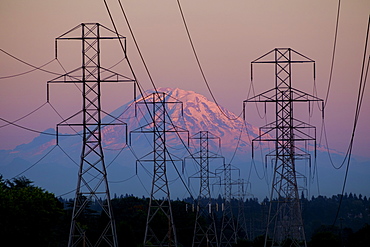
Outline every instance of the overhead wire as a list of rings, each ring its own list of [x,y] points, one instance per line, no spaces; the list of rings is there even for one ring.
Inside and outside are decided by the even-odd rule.
[[[254,158],[251,159],[251,164],[250,173],[248,176],[247,184],[248,182],[249,184],[251,175],[252,167],[254,167],[254,169],[258,178],[261,180],[263,180],[266,176],[267,172],[264,167],[263,172],[264,172],[262,176],[260,176],[258,171],[256,165]],[[252,148],[253,148],[252,141],[253,143],[253,141],[249,132],[245,118],[243,120],[243,129],[245,128],[247,136]],[[253,78],[251,78],[251,82],[249,88],[247,96],[248,99],[251,93],[252,91],[253,93],[253,95],[256,96],[254,89],[253,82]],[[257,102],[255,102],[256,109],[261,119],[265,119],[267,122],[267,117],[266,112],[264,117],[261,117],[257,104]],[[243,107],[243,111],[247,110],[245,108],[247,107]],[[262,156],[262,146],[261,148],[261,158]],[[246,104],[247,102],[242,103],[245,104],[244,106],[248,105]],[[251,151],[254,152],[254,150]]]
[[[3,118],[0,117],[0,120],[5,122],[16,127],[32,132],[45,135],[55,136],[58,134],[54,133],[44,132],[27,127],[23,126],[7,120]],[[60,136],[75,136],[78,134],[60,134]]]
[[[126,22],[135,45],[145,69],[148,76],[153,87],[155,91],[155,93],[158,93],[156,86],[150,72],[146,63],[143,55],[140,49],[137,41],[134,34],[127,16],[122,4],[120,0],[118,0],[119,5],[122,13]],[[104,0],[105,5],[109,15],[112,23],[116,32],[118,33],[117,29],[112,16],[109,9],[107,2]],[[144,94],[139,87],[141,95],[142,95],[144,102],[145,103],[146,103],[144,95]],[[154,121],[153,117],[147,105],[147,103],[146,106],[150,115],[152,120]],[[182,138],[180,136],[180,140],[183,142]],[[173,124],[173,123],[170,117],[171,124]],[[133,69],[130,65],[130,67],[133,72]],[[134,76],[136,80],[137,82],[137,80],[136,76]],[[187,146],[183,143],[185,147]]]
[[[120,0],[118,1],[123,15],[129,28],[130,32],[141,59],[149,78],[155,91],[155,93],[159,93],[158,92],[154,83],[154,81],[150,73],[140,49],[135,37],[135,36],[129,23],[128,18],[126,14],[122,5],[122,4]],[[181,137],[178,132],[176,132],[184,146],[190,154],[192,153],[188,150],[188,149],[186,144],[183,141]],[[146,103],[145,100],[143,93],[141,92],[144,102],[145,103]],[[172,125],[175,126],[173,123],[171,118],[169,117],[170,120]],[[149,108],[148,111],[149,115],[151,115]],[[107,7],[108,8],[106,1],[104,1]],[[113,23],[113,19],[111,17],[111,19]],[[168,113],[166,110],[166,114],[168,115]],[[153,119],[152,115],[151,118]]]
[[[225,113],[225,112],[218,103],[211,89],[201,64],[195,48],[194,43],[190,34],[190,32],[184,15],[180,2],[180,0],[177,0],[177,2],[179,9],[183,22],[189,41],[195,58],[199,69],[203,79],[210,94],[212,98],[216,104],[218,108],[223,115],[230,120],[235,120],[239,118],[241,116],[242,112],[236,118],[232,118]]]
[[[0,120],[6,122],[7,124],[0,126],[0,128],[10,125],[32,132],[44,135],[57,136],[73,136],[82,135],[72,128],[75,132],[77,134],[67,134],[51,133],[37,130],[15,123],[33,114],[43,107],[44,105],[49,104],[51,107],[58,115],[64,122],[65,120],[60,114],[53,106],[50,102],[45,102],[40,106],[33,110],[27,114],[13,121],[10,121],[0,117]]]
[[[341,0],[338,0],[338,6],[337,10],[335,31],[333,44],[333,48],[332,53],[330,70],[329,77],[328,85],[325,99],[324,107],[324,109],[328,101],[330,89],[332,81],[333,70],[334,66],[335,55],[336,49],[338,32],[339,22],[340,12]]]
[[[39,110],[48,103],[46,102],[44,103],[35,109],[23,116],[13,121],[10,122],[12,123],[8,123],[0,126],[0,128],[2,128],[12,124],[13,123],[15,123],[25,118],[26,118]]]
[[[37,161],[26,169],[24,170],[18,174],[14,176],[13,177],[12,179],[11,177],[11,180],[15,178],[18,177],[26,172],[37,165],[38,164],[47,156],[55,149],[56,145],[54,145],[52,149],[51,149]]]
[[[136,47],[139,53],[139,55],[147,73],[153,87],[155,91],[155,93],[159,93],[158,92],[153,79],[150,73],[143,56],[140,50],[139,46],[132,29],[127,16],[125,12],[122,4],[120,0],[118,0],[118,2],[120,6],[121,11],[125,19],[130,31],[132,37]],[[115,31],[118,35],[118,31],[107,3],[106,0],[104,0],[105,5],[110,18]],[[138,82],[136,75],[134,74],[133,69],[128,59],[127,57],[127,59],[128,63],[131,70],[136,81]],[[144,103],[146,103],[143,91],[142,90],[139,83],[138,83],[138,87],[142,96],[144,100]],[[154,119],[147,104],[145,104],[148,110],[149,115],[150,115],[152,120],[154,121]],[[121,42],[121,47],[125,53],[125,50],[123,45]],[[186,146],[183,141],[181,137],[180,139],[184,145],[185,148]],[[185,183],[184,184],[185,188],[189,191],[190,191],[187,187]],[[173,124],[172,120],[170,119],[171,123]],[[176,133],[179,135],[178,131]],[[171,155],[168,152],[169,156]],[[176,166],[175,169],[177,170]],[[181,180],[183,181],[182,177]],[[172,157],[171,160],[172,162]]]
[[[51,63],[56,59],[53,59],[48,62],[38,67],[35,67],[35,68],[28,71],[27,71],[20,73],[6,76],[2,76],[1,75],[0,80],[5,79],[13,78],[16,77],[21,76],[27,74],[28,74],[37,70],[39,70]]]
[[[145,61],[143,54],[142,54],[137,41],[134,34],[127,16],[122,4],[120,0],[118,0],[118,2],[120,6],[121,11],[124,17],[131,34],[133,40],[140,57],[141,60],[145,68],[147,74],[155,91],[155,93],[159,93],[158,92],[153,79],[149,71],[149,69]],[[106,0],[104,0],[106,7],[111,18],[112,23],[115,28],[115,29],[118,34],[116,26],[110,13],[109,8],[106,2]],[[141,90],[141,94],[145,103],[145,99],[144,94]],[[148,108],[148,112],[151,116],[150,110]],[[170,119],[170,120],[173,125],[171,118]],[[137,81],[136,75],[135,78]],[[152,115],[151,118],[153,119]]]
[[[122,4],[120,0],[118,0],[119,5],[128,27],[132,38],[136,47],[142,62],[152,85],[157,93],[157,89],[153,79],[150,73],[147,65],[142,54],[134,34],[127,16],[125,12]],[[112,23],[117,34],[118,34],[118,31],[108,6],[106,0],[104,0],[105,5],[109,15]],[[131,71],[132,71],[134,77],[138,84],[138,87],[142,96],[144,98],[144,94],[141,88],[136,76],[133,71],[134,71],[131,65],[127,57],[127,59],[128,63]],[[125,50],[121,42],[120,41],[122,49]],[[124,51],[125,53],[126,55],[126,51]]]
[[[62,145],[57,145],[64,154],[77,166],[79,166],[79,165],[65,150],[60,146]]]
[[[12,122],[2,118],[0,118],[2,121],[7,122],[7,124],[1,127],[4,127],[8,125],[13,125],[20,128],[37,133],[42,134],[55,136],[57,134],[51,133],[38,131],[30,128],[19,125],[14,122],[16,122],[32,114],[42,107],[46,104],[51,102],[47,102],[35,110],[24,116]],[[1,49],[0,50],[1,51],[11,57],[25,64],[34,68],[33,70],[16,75],[12,75],[12,77],[14,77],[23,74],[29,73],[35,70],[40,70],[49,73],[57,75],[61,75],[61,74],[46,70],[42,69],[42,67],[43,67],[55,60],[55,59],[40,67],[37,67],[24,61],[20,59]],[[50,105],[57,114],[64,120],[63,118],[54,107],[50,104]],[[74,163],[78,165],[69,155],[67,155]],[[64,68],[58,59],[57,60],[61,67],[65,70]],[[74,135],[70,135],[60,134],[62,136],[72,136]],[[111,67],[115,66],[122,61],[123,61],[123,59],[120,61]],[[151,79],[154,89],[155,87],[153,80]],[[60,149],[66,154],[67,154],[64,150],[64,149]],[[113,161],[111,163],[119,156],[117,155]],[[7,76],[8,79],[11,76]],[[19,174],[22,174],[26,171],[23,172]],[[80,87],[78,89],[81,91]],[[54,145],[53,149],[56,147]],[[123,149],[119,152],[121,153]],[[35,166],[38,162],[34,164]],[[32,165],[29,169],[33,167]],[[137,77],[134,74],[135,78]],[[139,85],[139,89],[140,89],[140,85],[138,84]],[[140,51],[140,54],[142,57],[141,53]],[[46,153],[49,154],[50,152]],[[47,155],[43,156],[46,157]],[[150,76],[149,72],[148,73]]]
[[[31,64],[11,54],[0,48],[0,51],[16,60],[22,63],[34,68],[36,70],[38,70],[48,73],[60,76],[61,74],[62,76],[62,74],[47,70],[41,68],[45,66],[38,67]],[[53,58],[52,62],[54,60]],[[51,62],[50,60],[49,64]]]
[[[355,113],[350,143],[349,150],[348,159],[347,161],[345,174],[340,199],[336,214],[334,221],[332,225],[335,225],[338,218],[342,203],[346,184],[348,176],[353,147],[355,134],[356,131],[362,105],[367,79],[370,62],[370,55],[368,58],[368,62],[366,66],[366,60],[368,43],[369,39],[370,23],[370,14],[369,16],[366,35],[365,44],[363,55],[361,72],[360,76],[360,80],[357,97]]]
[[[335,31],[333,43],[333,47],[331,59],[331,63],[330,67],[328,85],[325,98],[323,107],[325,108],[328,102],[332,80],[332,79],[334,68],[335,55],[336,51],[337,41],[339,25],[340,13],[341,4],[341,0],[338,0],[337,12],[336,17]],[[346,162],[348,158],[350,150],[351,142],[349,142],[347,150],[345,156],[340,165],[336,166],[334,163],[330,150],[325,123],[325,119],[323,118],[322,120],[320,138],[320,144],[323,137],[324,136],[325,143],[324,148],[325,148],[329,158],[330,163],[334,169],[338,169],[337,170],[342,168]],[[314,94],[316,91],[316,95],[317,93],[316,84],[314,84]],[[324,108],[320,110],[324,111]]]
[[[59,145],[57,145],[64,154],[77,166],[79,166],[79,165],[64,149]],[[126,179],[118,181],[107,181],[110,183],[122,183],[128,181],[134,177],[135,176],[137,176],[137,174],[134,174],[134,175]],[[62,197],[68,194],[75,192],[78,189],[74,189],[72,190],[67,192],[59,195],[55,197]],[[121,150],[116,156],[107,166],[107,168],[114,162],[123,150],[125,147],[121,149]],[[87,183],[88,183],[95,179],[99,174],[95,176],[89,173],[89,174],[93,176]],[[82,186],[86,186],[84,183]]]
[[[326,94],[323,107],[325,108],[328,102],[332,80],[334,68],[334,64],[336,51],[337,41],[339,26],[341,0],[338,0],[335,29],[333,44],[333,48],[332,52],[328,84]],[[344,158],[340,165],[338,166],[335,165],[331,155],[330,150],[327,134],[325,124],[325,120],[323,117],[321,127],[320,139],[319,143],[321,143],[322,137],[324,136],[326,146],[325,144],[324,146],[328,155],[330,163],[334,169],[341,169],[345,163],[348,157],[349,151],[349,147],[348,147]],[[314,82],[314,94],[316,93],[317,95],[317,90],[315,80]],[[322,112],[325,109],[321,109]]]
[[[122,183],[126,182],[130,180],[136,176],[138,175],[136,174],[135,174],[130,177],[126,179],[117,181],[112,181],[110,180],[107,182],[112,183]]]

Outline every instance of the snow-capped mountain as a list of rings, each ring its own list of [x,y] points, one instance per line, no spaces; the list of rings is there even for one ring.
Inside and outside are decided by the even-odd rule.
[[[209,100],[204,96],[194,92],[180,89],[164,88],[158,88],[158,92],[164,93],[166,105],[166,115],[164,119],[167,130],[179,130],[178,134],[174,132],[166,133],[166,145],[169,152],[179,159],[189,156],[189,152],[196,152],[199,144],[196,140],[191,139],[188,146],[188,137],[192,137],[200,131],[209,131],[214,137],[218,137],[222,144],[220,149],[217,140],[210,140],[209,150],[225,157],[228,163],[233,156],[233,165],[238,166],[245,179],[249,176],[254,188],[254,193],[259,192],[268,195],[268,186],[264,182],[271,179],[272,171],[271,166],[266,166],[258,162],[251,164],[251,140],[259,135],[259,129],[245,122],[233,113]],[[139,132],[152,129],[153,104],[149,104],[153,98],[153,91],[147,91],[145,96],[148,104],[143,104],[143,100],[139,98],[124,105],[104,117],[103,123],[117,123],[117,125],[106,125],[102,130],[104,154],[113,192],[122,193],[135,193],[141,196],[150,186],[152,166],[140,163],[136,161],[153,150],[153,134]],[[42,134],[29,143],[17,146],[14,150],[0,150],[0,173],[6,178],[11,178],[21,173],[37,183],[36,184],[58,195],[74,190],[80,158],[82,137],[77,135],[69,136],[60,135],[58,147],[54,136]],[[342,176],[331,176],[332,170],[326,157],[319,160],[321,176],[327,176],[328,188],[333,188],[333,183],[340,184]],[[193,167],[187,172],[190,177],[197,170]],[[369,169],[356,175],[363,177],[369,173]],[[332,155],[339,159],[343,157],[333,151]],[[179,192],[181,184],[176,187],[178,192],[177,196],[185,196]],[[311,167],[308,173],[315,173],[317,168]],[[268,145],[261,144],[264,149],[261,154],[266,152]],[[176,180],[176,171],[172,170],[174,182]],[[136,176],[138,180],[132,181],[136,173],[142,175]],[[44,132],[50,133],[55,131],[51,129]],[[144,180],[140,180],[141,176],[147,176]],[[325,186],[321,186],[321,191],[325,190]],[[67,197],[74,197],[70,193]],[[214,165],[211,169],[217,169]],[[137,190],[141,187],[146,189]]]
[[[197,141],[189,141],[187,140],[200,131],[207,131],[221,140],[221,150],[217,141],[210,141],[210,151],[225,156],[231,156],[236,151],[250,158],[250,139],[255,138],[259,130],[248,124],[244,125],[243,120],[230,111],[221,107],[223,114],[216,104],[205,97],[195,92],[168,88],[158,88],[158,92],[165,93],[166,113],[165,121],[168,129],[175,127],[180,131],[178,136],[175,132],[166,133],[166,144],[170,152],[180,159],[189,156],[189,152],[197,152]],[[42,180],[41,184],[46,188],[51,188],[55,191],[54,187],[49,184],[51,178],[54,178],[53,184],[63,184],[64,179],[70,180],[76,178],[80,159],[82,138],[78,135],[68,136],[60,135],[58,145],[55,147],[56,141],[54,136],[42,134],[29,143],[20,145],[13,150],[0,150],[0,172],[6,179],[17,175],[28,168],[33,167],[23,174],[38,182]],[[129,102],[104,117],[102,123],[117,123],[117,125],[106,125],[102,130],[103,147],[106,163],[109,167],[112,162],[117,165],[108,168],[114,170],[112,178],[116,174],[122,174],[122,169],[132,172],[136,167],[136,161],[153,149],[153,137],[149,134],[139,133],[140,127],[150,126],[152,109],[147,109],[138,96],[138,100]],[[45,133],[53,133],[54,129],[48,129]],[[150,96],[153,92],[147,90],[146,95]],[[60,127],[59,131],[66,130]],[[190,145],[184,148],[184,144]]]
[[[258,135],[258,128],[253,127],[249,124],[244,124],[242,118],[238,117],[233,113],[221,107],[222,113],[214,102],[210,101],[204,96],[194,92],[180,89],[164,88],[158,88],[158,92],[165,93],[166,111],[168,115],[165,120],[170,129],[172,125],[179,127],[182,130],[187,130],[190,137],[200,131],[207,131],[215,136],[220,138],[223,152],[233,152],[238,146],[241,151],[250,153],[250,140]],[[112,116],[120,116],[120,120],[127,123],[130,132],[153,121],[149,112],[144,104],[134,106],[134,102],[129,102],[113,112]],[[104,128],[103,132],[104,138],[104,146],[111,148],[118,148],[122,146],[124,130],[121,126],[110,126]],[[132,145],[135,146],[134,140],[139,140],[135,135],[131,134],[132,140]],[[243,129],[245,134],[240,134]],[[145,92],[150,96],[151,92]],[[172,142],[176,142],[174,137]],[[177,144],[182,144],[179,140]],[[152,109],[149,109],[152,115]],[[176,143],[170,143],[172,146]],[[183,138],[187,138],[184,134]]]

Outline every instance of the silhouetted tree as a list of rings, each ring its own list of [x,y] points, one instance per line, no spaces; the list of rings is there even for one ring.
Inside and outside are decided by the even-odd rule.
[[[60,226],[59,222],[61,222],[63,214],[63,205],[53,194],[48,192],[41,188],[34,186],[32,181],[24,177],[16,178],[12,180],[4,180],[0,175],[0,238],[3,243],[11,243],[12,246],[29,246],[33,245],[42,246],[59,246],[56,242],[59,237],[57,236],[63,232],[56,230]]]

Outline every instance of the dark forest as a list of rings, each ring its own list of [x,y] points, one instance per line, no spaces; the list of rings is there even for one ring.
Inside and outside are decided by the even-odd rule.
[[[57,198],[52,194],[39,187],[35,186],[33,182],[24,177],[11,180],[0,179],[0,233],[2,242],[12,243],[12,246],[27,246],[35,244],[39,246],[67,246],[73,199]],[[351,246],[368,246],[370,238],[370,201],[366,196],[349,193],[343,196],[341,208],[338,219],[333,226],[341,195],[335,195],[331,197],[320,196],[308,198],[301,197],[303,219],[308,246]],[[119,246],[142,246],[148,207],[148,198],[139,198],[132,195],[114,195],[112,202],[118,238]],[[239,238],[235,246],[251,246],[256,247],[263,246],[269,200],[265,199],[261,202],[254,198],[245,199],[244,206],[245,219],[247,232],[239,235],[248,237]],[[191,246],[194,228],[195,214],[192,210],[193,199],[189,198],[175,200],[171,202],[176,229],[178,242],[183,246]],[[98,229],[101,219],[95,203],[91,202],[89,209],[85,216],[87,221],[95,223],[88,226]],[[222,211],[215,211],[217,229],[221,223]],[[235,219],[238,212],[238,200],[233,198],[232,202]],[[219,205],[224,202],[220,196],[212,202]],[[94,233],[94,228],[89,230]]]

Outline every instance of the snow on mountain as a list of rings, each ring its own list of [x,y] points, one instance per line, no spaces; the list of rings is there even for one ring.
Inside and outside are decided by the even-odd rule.
[[[221,142],[222,150],[226,152],[234,151],[238,146],[243,147],[245,152],[250,152],[250,140],[258,135],[258,129],[253,127],[248,123],[244,128],[243,120],[235,115],[235,114],[220,106],[222,113],[215,102],[210,101],[204,96],[191,91],[187,91],[179,89],[162,88],[158,91],[162,91],[177,99],[183,103],[183,119],[178,110],[171,113],[175,125],[179,125],[189,130],[191,135],[192,135],[200,131],[210,131],[212,134],[221,138]],[[245,128],[248,129],[249,138]],[[239,133],[244,129],[244,134]],[[173,111],[170,106],[170,111]]]
[[[267,195],[265,180],[271,179],[272,173],[271,166],[265,166],[257,161],[251,165],[251,140],[258,136],[259,128],[244,122],[242,118],[238,117],[233,113],[209,100],[201,94],[176,88],[159,88],[158,92],[166,93],[166,102],[183,102],[178,104],[171,103],[167,105],[167,112],[171,119],[166,118],[166,123],[170,129],[172,124],[188,131],[190,137],[201,131],[207,131],[221,139],[221,150],[218,149],[218,143],[210,139],[210,151],[223,155],[227,162],[236,154],[233,164],[239,167],[244,178],[250,175],[250,180],[254,185],[254,191]],[[81,152],[81,136],[59,136],[59,146],[55,146],[55,137],[50,135],[40,135],[31,142],[17,146],[14,150],[0,150],[0,172],[6,179],[17,175],[21,172],[27,171],[24,175],[36,182],[40,186],[57,194],[62,194],[67,191],[74,191]],[[150,175],[151,165],[145,166],[135,161],[153,150],[153,135],[140,133],[129,133],[143,126],[150,127],[151,119],[145,104],[137,105],[132,100],[103,118],[103,123],[117,123],[117,125],[106,125],[102,130],[104,155],[109,172],[110,181],[125,181],[129,177],[134,176],[136,172],[147,176],[143,183],[134,182],[130,180],[130,186],[122,188],[120,183],[112,183],[113,191],[119,193],[132,193],[140,195],[146,194],[137,190],[145,186],[148,190],[151,179]],[[321,176],[327,177],[325,186],[321,186],[321,190],[331,195],[337,192],[329,192],[342,183],[342,176],[332,176],[333,170],[330,165],[326,152],[318,150],[318,162]],[[190,147],[185,148],[183,144],[187,144],[187,137],[186,132],[178,135],[169,132],[166,136],[166,143],[170,152],[181,158],[189,156],[188,150],[197,151],[197,141],[190,141]],[[360,180],[369,174],[369,168],[364,168],[361,173],[356,173],[356,177],[348,179]],[[361,188],[351,185],[351,192],[363,193]],[[343,155],[331,151],[334,159],[341,160]],[[263,163],[262,153],[266,154],[268,144],[263,144],[266,149],[261,152],[260,159]],[[317,167],[312,167],[312,173],[316,172]],[[56,130],[50,129],[46,133],[52,133]],[[153,91],[147,91],[146,95],[150,95]],[[365,163],[356,165],[365,167]],[[188,175],[193,174],[195,167]],[[178,194],[181,198],[184,194]],[[141,170],[145,169],[147,174]],[[183,138],[182,143],[179,137]],[[127,123],[127,128],[123,123]]]
[[[210,151],[231,157],[237,147],[237,152],[250,157],[250,139],[256,137],[258,129],[248,124],[244,125],[242,119],[226,109],[222,108],[224,114],[220,112],[217,105],[198,93],[179,89],[159,88],[158,92],[166,93],[166,101],[182,102],[182,104],[168,104],[166,109],[168,114],[166,118],[166,123],[188,130],[190,137],[200,131],[207,131],[220,138],[222,151],[218,150],[218,143],[210,141]],[[51,177],[57,178],[62,175],[66,178],[76,178],[77,170],[80,161],[82,136],[59,136],[59,145],[55,147],[55,136],[42,134],[29,143],[20,145],[13,150],[0,150],[0,172],[6,178],[15,176],[37,162],[37,165],[24,174],[34,180],[44,180],[41,184],[46,184]],[[122,173],[122,168],[132,172],[135,168],[136,160],[152,150],[153,139],[151,135],[139,133],[129,133],[132,131],[151,122],[150,114],[144,104],[135,105],[135,101],[130,101],[103,118],[103,123],[117,123],[117,125],[106,125],[102,130],[103,145],[106,162],[109,166],[113,162],[119,164],[108,168],[114,170],[112,178]],[[166,138],[166,143],[170,151],[180,158],[190,155],[187,150],[196,150],[196,141],[190,142],[191,147],[186,148],[182,145],[188,143],[186,133],[180,135],[183,139],[182,143],[176,134],[170,132]],[[54,129],[48,129],[46,133],[55,133]],[[153,91],[146,91],[149,96]],[[39,178],[42,173],[46,177]],[[127,143],[132,145],[127,149]],[[60,127],[59,131],[66,130]],[[46,189],[49,185],[43,185]],[[127,123],[127,128],[123,123]],[[118,117],[118,120],[113,117]]]
[[[226,109],[221,107],[223,114],[215,103],[210,101],[204,96],[194,92],[180,89],[164,88],[160,88],[156,90],[167,95],[166,101],[177,101],[183,103],[175,104],[166,104],[166,110],[171,119],[166,118],[167,124],[176,126],[189,131],[189,137],[200,131],[207,131],[221,139],[222,153],[234,152],[237,147],[239,152],[250,153],[251,149],[250,140],[258,135],[258,128],[254,127],[247,123],[245,127],[242,119]],[[135,106],[135,102],[129,102],[111,113],[112,116],[119,117],[120,121],[127,123],[128,133],[152,121],[146,107],[143,104]],[[103,138],[103,146],[107,149],[119,149],[124,147],[126,142],[126,128],[121,125],[110,125],[103,128],[102,132]],[[129,134],[132,146],[150,146],[150,137],[137,133],[135,134]],[[181,146],[182,142],[169,134],[168,145],[177,146]],[[107,116],[102,122],[109,122],[113,121],[113,117]],[[182,134],[183,142],[187,143],[186,136]],[[152,91],[147,91],[146,94],[152,93]],[[115,121],[117,124],[122,122]]]

